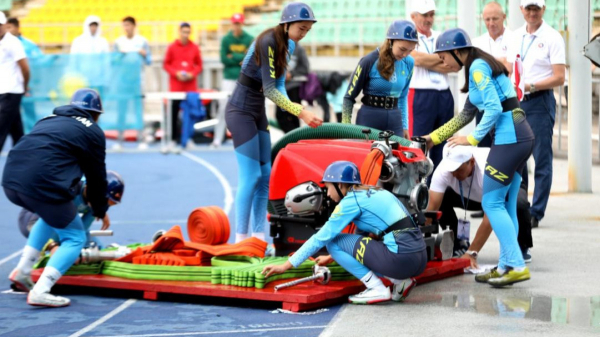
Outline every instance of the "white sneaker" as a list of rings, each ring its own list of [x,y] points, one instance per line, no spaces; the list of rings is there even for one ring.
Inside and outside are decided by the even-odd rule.
[[[31,275],[22,273],[19,269],[15,268],[10,274],[9,276],[9,280],[14,284],[17,289],[21,291],[28,292],[33,288],[34,284],[34,283],[31,278]]]
[[[378,287],[376,288],[369,288],[362,292],[356,295],[349,296],[349,302],[356,304],[371,304],[388,301],[392,298],[388,287]]]
[[[144,142],[140,142],[138,145],[138,149],[141,150],[147,150],[149,147],[148,143]]]
[[[394,282],[392,294],[392,301],[402,302],[406,299],[412,290],[416,286],[417,282],[413,277],[408,279],[402,280],[398,283]]]
[[[27,304],[34,306],[57,307],[64,307],[69,305],[71,301],[67,298],[58,296],[51,295],[50,293],[37,293],[33,291],[30,291],[27,298]]]

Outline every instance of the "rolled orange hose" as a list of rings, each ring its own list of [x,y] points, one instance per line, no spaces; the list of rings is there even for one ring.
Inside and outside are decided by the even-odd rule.
[[[219,207],[213,206],[208,207],[200,207],[193,210],[188,218],[188,235],[191,242],[209,245],[218,245],[227,243],[230,235],[230,225],[226,214]]]

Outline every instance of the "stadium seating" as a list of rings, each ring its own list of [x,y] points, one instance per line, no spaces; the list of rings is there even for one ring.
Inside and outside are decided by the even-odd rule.
[[[122,0],[103,0],[99,1],[79,0],[47,0],[42,7],[32,8],[27,16],[22,19],[22,30],[24,35],[39,43],[52,44],[69,43],[82,32],[82,24],[87,16],[93,14],[100,17],[104,25],[104,36],[111,41],[123,33],[118,25],[106,25],[106,23],[118,23],[126,16],[134,16],[138,22],[138,26],[140,33],[148,37],[155,43],[167,43],[175,39],[177,24],[183,21],[192,23],[193,29],[215,31],[218,27],[218,21],[229,18],[235,13],[244,12],[244,7],[262,5],[265,0],[231,0],[209,1],[187,0],[172,1]],[[165,25],[164,22],[172,22],[172,26]],[[195,22],[207,22],[193,26]],[[161,21],[160,25],[153,24]]]
[[[38,43],[53,44],[67,44],[81,33],[81,24],[87,15],[94,14],[100,16],[104,23],[110,23],[103,28],[104,36],[111,41],[123,33],[119,25],[115,25],[125,16],[132,15],[138,20],[138,31],[153,43],[162,44],[171,42],[177,35],[177,24],[183,21],[191,22],[195,31],[203,30],[214,31],[219,27],[218,21],[229,18],[233,13],[243,12],[245,7],[263,5],[266,0],[231,0],[209,1],[187,0],[173,1],[121,0],[105,0],[92,2],[88,0],[47,0],[44,6],[31,9],[29,15],[23,19],[23,33]],[[379,44],[383,39],[386,27],[393,20],[407,17],[405,2],[396,0],[303,0],[312,7],[320,22],[306,38],[303,43],[315,43],[319,45],[348,44]],[[457,26],[457,5],[459,0],[437,0],[435,29],[440,31]],[[565,30],[567,22],[567,0],[546,0],[546,8],[545,21],[558,30]],[[248,31],[255,36],[265,29],[276,24],[279,19],[280,11],[259,13],[259,23],[248,27]],[[492,0],[478,0],[475,12],[480,13],[484,5]],[[593,11],[600,11],[600,0],[593,0]],[[483,22],[479,21],[478,32],[483,33],[485,29]],[[509,0],[497,0],[505,9]]]

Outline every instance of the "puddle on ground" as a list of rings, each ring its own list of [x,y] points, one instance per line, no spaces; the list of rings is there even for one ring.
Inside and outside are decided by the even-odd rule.
[[[433,295],[421,294],[414,294],[405,302],[414,303],[440,305],[444,307],[451,307],[493,316],[529,319],[537,320],[559,324],[567,324],[576,326],[600,328],[600,296],[588,297],[576,297],[572,298],[539,296],[529,297],[525,296],[521,297],[517,296],[511,297],[463,293],[457,294]]]

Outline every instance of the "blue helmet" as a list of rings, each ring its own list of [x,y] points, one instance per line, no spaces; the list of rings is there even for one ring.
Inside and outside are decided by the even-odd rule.
[[[325,171],[323,177],[322,182],[339,183],[357,184],[361,184],[361,179],[358,167],[354,163],[347,161],[336,161],[329,165]]]
[[[91,89],[79,89],[72,96],[70,105],[76,106],[86,110],[98,113],[103,113],[102,102],[99,94],[95,90]]]
[[[287,5],[283,10],[279,24],[291,23],[301,21],[308,21],[317,22],[311,7],[304,3],[300,2],[292,2]]]
[[[386,37],[391,40],[405,40],[407,41],[418,42],[417,31],[415,25],[411,22],[407,20],[397,20],[392,23],[388,29]]]
[[[455,50],[468,47],[473,47],[469,36],[466,31],[460,28],[454,28],[444,31],[437,39],[435,53],[441,52]]]
[[[111,200],[116,203],[120,203],[122,196],[124,192],[124,188],[125,184],[121,176],[117,173],[113,171],[107,171],[107,198]]]

